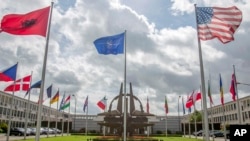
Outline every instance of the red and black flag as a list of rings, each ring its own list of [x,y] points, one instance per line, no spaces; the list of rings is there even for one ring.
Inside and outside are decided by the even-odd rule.
[[[1,28],[0,32],[5,32],[10,34],[19,35],[40,35],[46,37],[46,34],[48,21],[50,9],[50,6],[45,8],[30,12],[26,14],[8,14],[3,17],[1,21]]]

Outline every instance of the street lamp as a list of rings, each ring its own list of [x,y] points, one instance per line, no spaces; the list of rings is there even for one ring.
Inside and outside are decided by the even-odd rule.
[[[181,96],[179,96],[178,99],[178,116],[179,124],[178,122],[179,127],[179,131],[181,131],[180,127],[181,123],[180,125],[180,120],[179,107],[179,101]]]
[[[76,131],[75,125],[76,115],[76,105],[77,101],[76,96],[75,94],[71,95],[75,97],[75,105],[74,118],[74,131]]]

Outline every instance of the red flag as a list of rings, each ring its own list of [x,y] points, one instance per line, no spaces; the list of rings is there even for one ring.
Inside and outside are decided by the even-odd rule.
[[[236,94],[235,87],[236,81],[235,74],[232,74],[232,78],[231,82],[230,93],[231,91],[233,101],[236,101]]]
[[[4,16],[1,21],[1,32],[6,32],[10,34],[19,35],[40,35],[46,37],[46,35],[48,20],[50,8],[50,6],[48,7],[34,11],[31,12],[26,14],[9,14]]]
[[[210,40],[214,38],[218,38],[222,43],[227,43],[233,40],[234,40],[233,34],[234,34],[237,29],[240,25],[242,20],[242,13],[236,6],[232,6],[232,7],[225,8],[217,7],[197,7],[196,11],[198,28],[198,35],[199,39],[204,40]]]
[[[196,90],[198,91],[193,91],[193,92],[186,103],[186,108],[190,108],[193,104],[194,105],[195,102],[201,99],[201,94],[200,90]]]
[[[165,112],[167,115],[169,111],[168,106],[167,97],[165,95]]]
[[[103,110],[105,110],[106,106],[106,99],[107,101],[106,97],[105,97],[96,104]]]
[[[8,86],[3,90],[6,91],[13,91],[11,92],[16,91],[21,91],[21,90],[25,91],[29,90],[31,78],[31,75],[29,75],[25,77],[16,81],[16,82]]]

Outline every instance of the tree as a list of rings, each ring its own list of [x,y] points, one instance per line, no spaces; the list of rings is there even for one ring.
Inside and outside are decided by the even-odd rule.
[[[202,116],[201,112],[197,111],[196,109],[193,114],[192,112],[192,114],[189,120],[191,121],[189,122],[193,122],[191,123],[195,122],[195,118],[196,118],[196,122],[202,122]]]

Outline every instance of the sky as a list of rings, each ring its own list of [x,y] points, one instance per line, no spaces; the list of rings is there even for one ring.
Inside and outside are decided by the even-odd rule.
[[[222,78],[225,102],[232,101],[231,95],[229,91],[234,64],[237,81],[243,83],[250,84],[250,54],[249,40],[250,30],[250,1],[246,0],[222,0],[218,1],[204,0],[83,0],[54,0],[47,59],[45,82],[45,89],[53,84],[52,97],[59,89],[60,93],[59,103],[63,94],[68,95],[75,95],[71,100],[71,104],[70,113],[74,113],[76,104],[76,114],[85,114],[83,111],[83,105],[86,97],[89,96],[89,105],[88,114],[97,114],[103,112],[96,104],[106,95],[108,106],[114,97],[119,94],[120,86],[124,80],[125,64],[124,54],[112,55],[104,55],[98,54],[93,41],[101,37],[115,35],[126,31],[126,89],[129,93],[129,83],[132,83],[134,95],[140,99],[143,105],[144,111],[146,111],[146,99],[149,98],[150,113],[157,115],[165,115],[164,108],[165,96],[167,96],[169,109],[168,115],[182,115],[182,103],[178,96],[184,97],[184,104],[187,100],[187,95],[200,88],[201,84],[200,66],[196,25],[195,19],[194,4],[200,7],[227,7],[236,6],[242,11],[243,17],[241,25],[236,31],[234,35],[234,41],[224,44],[217,39],[205,41],[201,41],[201,45],[203,62],[205,85],[207,90],[207,81],[211,79],[211,89],[214,105],[220,105],[219,76],[220,73]],[[17,78],[21,78],[32,73],[32,84],[41,79],[46,40],[46,38],[36,35],[29,35],[19,36],[1,32],[0,37],[0,70],[4,70],[18,62],[18,67]],[[29,0],[16,1],[10,0],[6,0],[0,6],[0,18],[7,14],[23,14],[52,5],[50,0],[37,1]],[[238,84],[238,94],[239,98],[249,96],[250,87],[248,85]],[[33,89],[31,92],[31,101],[37,102],[40,89]],[[0,89],[2,90],[12,83],[0,82]],[[13,93],[17,96],[24,97],[25,92],[23,91]],[[49,106],[49,99],[45,99],[44,105]],[[200,109],[201,101],[197,101],[196,106]],[[52,104],[52,108],[56,108],[56,104]],[[136,102],[137,110],[140,104]],[[116,107],[114,102],[112,109]]]

